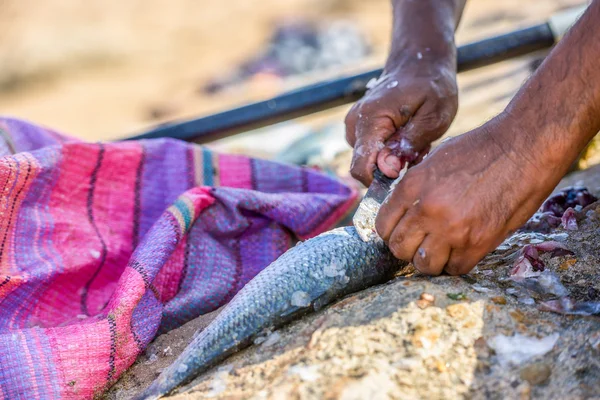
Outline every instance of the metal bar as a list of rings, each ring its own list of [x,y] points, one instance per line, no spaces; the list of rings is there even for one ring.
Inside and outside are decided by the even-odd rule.
[[[164,124],[144,133],[124,139],[130,140],[168,137],[200,143],[205,143],[254,129],[354,102],[364,95],[367,83],[372,79],[380,76],[383,69],[377,69],[353,76],[322,82],[280,95],[270,99],[193,120]],[[538,25],[462,46],[457,49],[457,66],[458,72],[466,71],[552,47],[556,40],[548,23]]]

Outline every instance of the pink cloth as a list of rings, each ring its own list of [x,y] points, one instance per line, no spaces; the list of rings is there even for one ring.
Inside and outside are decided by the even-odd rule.
[[[167,331],[228,302],[241,287],[288,248],[293,238],[308,238],[330,228],[350,211],[357,199],[357,192],[331,178],[311,170],[236,155],[216,154],[202,147],[168,139],[132,142],[88,144],[20,120],[0,119],[0,291],[0,399],[90,398],[103,392],[131,365],[157,333]]]

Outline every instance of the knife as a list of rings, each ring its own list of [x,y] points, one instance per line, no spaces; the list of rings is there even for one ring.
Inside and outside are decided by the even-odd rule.
[[[358,208],[353,217],[353,224],[362,240],[366,242],[377,236],[375,229],[375,219],[382,204],[392,189],[392,184],[403,176],[406,171],[407,165],[401,172],[398,178],[390,178],[385,175],[376,167],[374,174],[374,178]]]

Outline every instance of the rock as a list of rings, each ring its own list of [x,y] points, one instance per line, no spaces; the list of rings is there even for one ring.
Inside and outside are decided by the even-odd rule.
[[[600,332],[596,332],[589,336],[588,338],[588,342],[592,348],[593,349],[600,352]]]
[[[416,302],[417,306],[422,309],[426,308],[434,304],[435,298],[433,295],[424,292]]]
[[[513,365],[518,365],[534,357],[544,355],[552,350],[559,338],[559,334],[556,333],[540,338],[518,334],[510,335],[512,336],[497,335],[491,338],[488,342],[490,347],[494,350],[497,355],[499,363],[504,366]]]
[[[489,299],[496,304],[503,305],[507,304],[506,298],[502,296],[496,296]]]
[[[420,297],[421,300],[427,301],[431,303],[432,303],[435,301],[435,297],[432,295],[428,293],[423,292]]]
[[[460,319],[465,319],[467,316],[469,312],[469,308],[468,304],[465,304],[461,303],[459,304],[455,304],[449,305],[446,309],[446,313],[453,318]]]
[[[548,364],[542,363],[533,363],[521,369],[520,373],[520,377],[528,382],[532,385],[539,385],[545,383],[549,378],[552,372],[551,368]]]
[[[333,397],[342,400],[362,400],[366,399],[381,400],[385,400],[389,399],[389,395],[394,391],[396,386],[390,377],[390,376],[385,373],[379,372],[381,373],[371,373],[360,379],[348,383],[338,397]]]
[[[428,301],[421,299],[420,299],[416,301],[416,305],[420,308],[423,309],[428,307],[432,305],[432,303]]]
[[[413,273],[341,299],[333,304],[277,330],[275,346],[255,345],[228,358],[223,364],[234,366],[226,377],[217,366],[181,389],[174,399],[232,399],[285,399],[318,400],[381,398],[473,399],[502,398],[520,399],[539,398],[554,400],[593,398],[597,393],[600,371],[596,366],[600,347],[600,319],[592,317],[566,316],[538,310],[539,303],[557,298],[549,293],[541,294],[507,280],[513,260],[498,261],[500,251],[491,254],[479,264],[471,279],[450,276],[428,277]],[[600,282],[600,222],[583,218],[578,231],[571,231],[560,241],[575,253],[576,262],[566,268],[559,267],[573,256],[543,258],[547,269],[557,275],[574,301],[600,301],[596,282]],[[148,385],[156,376],[156,371],[169,365],[191,339],[195,331],[207,325],[204,316],[158,338],[150,345],[162,357],[150,364],[144,364],[145,358],[136,363],[107,395],[106,399],[115,399],[115,393],[135,393]],[[173,356],[163,356],[162,350],[170,346]],[[499,345],[497,337],[505,338],[506,342]]]

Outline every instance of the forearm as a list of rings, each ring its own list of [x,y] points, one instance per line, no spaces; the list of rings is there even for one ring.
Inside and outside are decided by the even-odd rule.
[[[413,59],[445,63],[455,69],[456,59],[456,49],[454,39],[454,33],[460,20],[466,0],[392,0],[393,10],[393,24],[391,49],[386,68],[389,68]]]
[[[526,146],[532,150],[532,159],[543,168],[556,169],[555,173],[563,173],[600,129],[600,68],[597,63],[600,58],[600,20],[600,0],[595,0],[578,22],[553,50],[539,69],[523,87],[511,102],[504,113],[521,132],[514,132],[515,138],[520,145]]]

